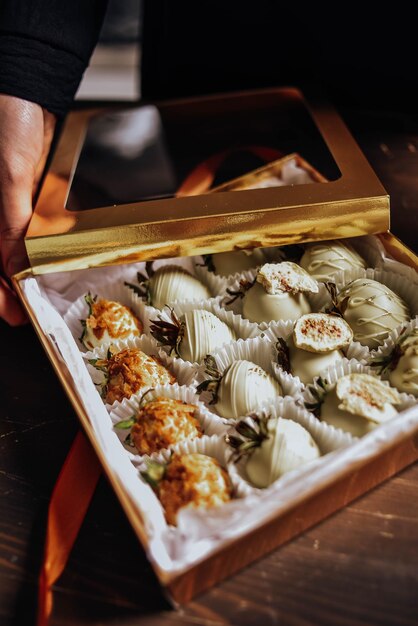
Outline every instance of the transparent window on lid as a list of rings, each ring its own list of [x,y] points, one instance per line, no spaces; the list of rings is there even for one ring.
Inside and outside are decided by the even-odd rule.
[[[333,181],[340,177],[340,172],[309,112],[302,97],[295,97],[296,90],[289,90],[290,96],[264,93],[221,96],[193,102],[164,105],[145,104],[137,107],[102,113],[91,119],[74,174],[66,209],[77,210],[173,197],[179,194],[183,195],[216,191],[242,190]],[[190,181],[190,174],[199,183],[195,191]]]

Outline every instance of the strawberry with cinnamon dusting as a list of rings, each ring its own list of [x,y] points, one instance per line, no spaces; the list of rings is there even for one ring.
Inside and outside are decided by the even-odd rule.
[[[131,429],[131,438],[139,453],[148,455],[168,447],[181,441],[194,439],[202,436],[202,429],[195,415],[197,409],[196,405],[186,403],[180,400],[166,397],[158,397],[141,407],[136,417],[136,422]]]
[[[89,313],[87,318],[81,321],[83,328],[83,332],[80,341],[89,349],[93,349],[111,341],[117,339],[124,339],[130,336],[139,336],[143,331],[143,326],[140,320],[136,317],[131,309],[117,302],[108,300],[103,298],[98,299],[88,294],[84,298],[89,307]]]
[[[151,462],[148,466],[148,470],[141,473],[144,479],[152,485],[156,492],[164,509],[167,522],[172,525],[177,525],[177,516],[180,509],[187,508],[204,509],[221,506],[232,498],[232,486],[228,475],[215,458],[202,454],[195,453],[179,455],[174,454],[166,465]]]
[[[111,356],[105,364],[107,371],[107,381],[105,391],[105,396],[107,403],[111,404],[117,400],[121,401],[137,392],[157,385],[166,384],[174,384],[175,378],[163,365],[157,357],[147,355],[139,349],[125,349],[120,352]]]

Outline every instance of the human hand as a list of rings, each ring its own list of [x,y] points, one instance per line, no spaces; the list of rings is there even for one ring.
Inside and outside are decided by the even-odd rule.
[[[37,104],[8,95],[0,94],[0,245],[1,263],[3,270],[0,276],[0,317],[13,326],[24,323],[26,318],[23,310],[7,279],[28,265],[24,243],[24,238],[33,210],[33,200],[49,151],[55,128],[56,117]]]

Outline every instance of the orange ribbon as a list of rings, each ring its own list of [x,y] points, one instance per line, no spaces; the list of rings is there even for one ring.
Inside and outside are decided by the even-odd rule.
[[[252,146],[245,146],[233,149],[228,149],[213,155],[204,161],[200,163],[190,172],[177,191],[176,195],[177,197],[198,195],[207,192],[213,184],[216,174],[220,167],[227,157],[236,152],[250,152],[267,163],[283,156],[283,154],[277,150],[269,147],[250,145]]]
[[[52,609],[52,586],[63,572],[73,545],[86,514],[101,473],[101,467],[95,454],[81,430],[74,441],[58,477],[52,493],[48,511],[47,530],[44,551],[44,559],[39,579],[38,600],[38,613],[37,626],[47,626]]]
[[[101,471],[101,467],[94,452],[83,434],[79,432],[74,441],[58,477],[52,493],[48,511],[47,528],[43,562],[39,578],[38,601],[38,615],[37,626],[47,626],[53,604],[52,587],[64,569],[94,493]],[[212,185],[219,167],[230,154],[243,151],[253,153],[265,162],[269,162],[282,156],[280,152],[272,148],[257,146],[247,146],[235,149],[231,149],[215,154],[199,164],[185,179],[177,192],[176,196],[196,195],[208,191]]]

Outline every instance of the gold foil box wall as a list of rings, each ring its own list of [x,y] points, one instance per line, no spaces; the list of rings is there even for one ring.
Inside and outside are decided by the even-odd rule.
[[[67,200],[89,122],[98,111],[72,113],[68,118],[38,202],[26,239],[28,254],[34,273],[42,273],[176,256],[184,256],[246,248],[277,245],[385,232],[389,226],[389,197],[337,113],[327,105],[318,103],[308,106],[301,92],[292,88],[275,89],[161,103],[155,105],[168,129],[169,140],[175,139],[178,145],[186,144],[190,169],[212,155],[204,150],[208,145],[224,150],[240,143],[242,133],[248,132],[248,137],[258,139],[251,126],[261,128],[261,136],[269,138],[269,130],[286,120],[298,127],[299,120],[310,120],[334,163],[339,175],[327,182],[310,164],[303,149],[298,151],[303,155],[288,155],[274,162],[274,166],[278,171],[292,158],[311,175],[312,183],[297,185],[233,190],[229,184],[217,186],[215,194],[209,192],[188,197],[167,197],[81,209],[68,208]],[[175,163],[181,163],[184,155],[180,153]],[[199,140],[190,143],[199,131]],[[285,152],[294,152],[288,148],[284,140]],[[241,143],[249,143],[244,136]]]

